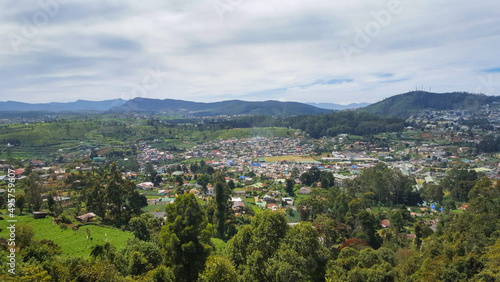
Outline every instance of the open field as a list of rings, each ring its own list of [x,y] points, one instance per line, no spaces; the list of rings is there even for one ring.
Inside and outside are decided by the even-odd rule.
[[[90,225],[81,226],[77,231],[73,231],[71,228],[63,229],[58,225],[52,222],[52,217],[48,217],[44,219],[35,219],[30,215],[25,216],[16,216],[15,219],[17,220],[16,227],[23,223],[26,223],[33,227],[35,233],[34,240],[48,239],[52,240],[61,247],[63,256],[89,257],[91,249],[95,245],[109,242],[118,249],[122,248],[125,242],[129,238],[133,238],[133,234],[127,231],[123,231],[116,229]],[[0,220],[0,237],[7,238],[9,230],[5,228],[10,224],[5,220]],[[87,234],[86,229],[89,228],[92,240],[86,238]]]
[[[312,161],[316,161],[315,159],[308,155],[292,155],[288,156],[280,156],[266,157],[262,158],[267,162],[275,162],[283,160],[285,161],[292,162],[297,162]]]

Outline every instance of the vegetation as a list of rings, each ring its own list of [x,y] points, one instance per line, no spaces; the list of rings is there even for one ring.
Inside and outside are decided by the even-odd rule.
[[[379,102],[360,109],[357,111],[367,112],[382,116],[387,116],[408,117],[413,113],[423,110],[455,110],[478,111],[481,105],[490,104],[496,101],[498,102],[498,98],[494,96],[490,96],[460,92],[447,93],[441,94],[422,91],[414,91],[389,97]]]

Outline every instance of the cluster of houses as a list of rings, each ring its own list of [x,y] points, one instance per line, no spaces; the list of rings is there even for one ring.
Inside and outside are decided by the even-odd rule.
[[[142,144],[143,145],[138,148],[140,149],[138,155],[137,154],[137,159],[139,163],[153,162],[157,162],[163,160],[169,160],[174,158],[173,154],[167,151],[162,151],[151,147],[150,145]]]
[[[263,157],[281,156],[290,155],[306,155],[314,152],[314,146],[305,139],[301,137],[291,138],[276,137],[272,138],[255,137],[248,139],[239,139],[233,138],[226,140],[220,140],[208,142],[195,146],[192,150],[186,151],[183,155],[186,159],[193,158],[212,158],[220,160],[225,159],[227,164],[232,165],[248,162],[256,158]]]

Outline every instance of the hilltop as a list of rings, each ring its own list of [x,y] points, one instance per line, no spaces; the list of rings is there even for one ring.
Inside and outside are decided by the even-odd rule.
[[[113,108],[112,111],[119,112],[162,112],[174,114],[186,114],[200,116],[229,115],[239,115],[243,114],[284,116],[297,115],[312,115],[332,112],[331,110],[323,109],[302,103],[294,102],[264,101],[253,102],[237,100],[231,100],[219,102],[206,103],[169,99],[160,100],[159,99],[135,98],[128,101],[123,105]]]
[[[393,96],[363,108],[359,109],[359,111],[367,112],[378,115],[387,116],[407,117],[419,111],[426,110],[455,110],[478,111],[480,107],[487,104],[491,104],[495,102],[500,102],[500,97],[481,95],[483,94],[474,94],[463,92],[441,93],[436,93],[421,91],[414,91]]]

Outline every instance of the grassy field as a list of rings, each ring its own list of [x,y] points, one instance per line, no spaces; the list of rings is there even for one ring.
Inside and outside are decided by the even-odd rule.
[[[306,155],[292,155],[290,156],[280,156],[268,157],[262,158],[267,162],[275,162],[283,160],[290,162],[312,161],[316,161],[315,159],[310,156]]]
[[[298,211],[293,211],[293,215],[291,217],[289,214],[285,213],[286,217],[288,221],[288,222],[292,223],[296,222],[300,222],[300,215]]]
[[[215,248],[215,254],[220,255],[226,255],[226,247],[227,243],[220,239],[216,238],[211,238],[211,242],[214,244]]]
[[[126,240],[134,236],[131,232],[92,225],[81,226],[77,231],[73,231],[71,228],[63,229],[57,224],[52,224],[52,218],[48,217],[44,219],[35,219],[31,215],[27,216],[16,216],[15,218],[17,221],[16,226],[23,223],[26,223],[33,227],[35,232],[34,240],[48,239],[52,240],[62,248],[62,256],[66,256],[89,257],[91,248],[96,245],[106,242],[110,243],[118,249],[122,248]],[[0,237],[7,238],[9,230],[5,228],[10,224],[5,220],[0,220]],[[89,228],[92,240],[86,238],[87,234],[86,229]]]

